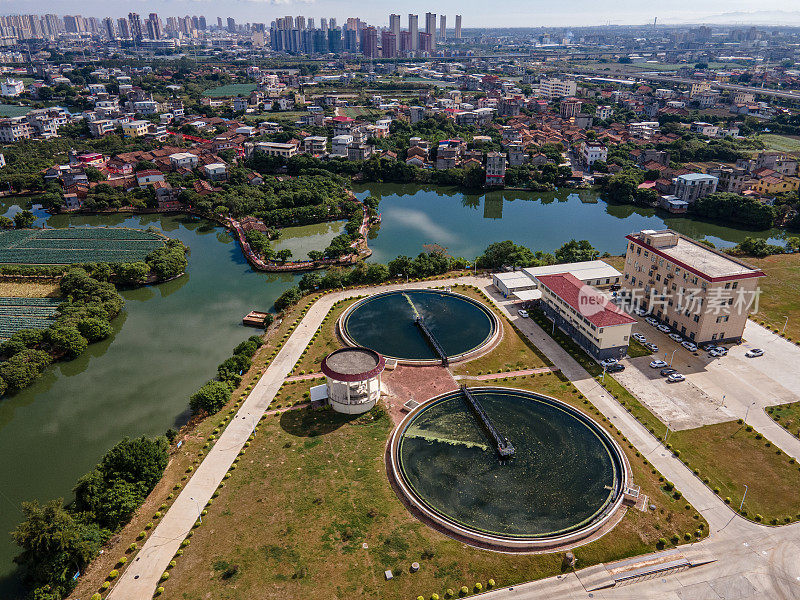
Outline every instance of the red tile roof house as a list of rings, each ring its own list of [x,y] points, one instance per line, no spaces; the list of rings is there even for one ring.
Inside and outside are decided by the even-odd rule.
[[[606,296],[594,288],[584,283],[570,272],[537,276],[541,293],[540,307],[548,318],[567,334],[591,356],[597,360],[612,358],[619,359],[625,356],[629,344],[632,326],[637,321],[608,300]]]

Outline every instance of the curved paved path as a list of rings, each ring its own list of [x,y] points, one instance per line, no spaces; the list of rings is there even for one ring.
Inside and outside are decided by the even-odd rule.
[[[239,410],[108,596],[112,600],[146,600],[151,598],[162,574],[235,458],[322,321],[337,300],[384,290],[466,283],[481,287],[492,300],[594,404],[684,495],[709,522],[711,535],[706,540],[692,545],[699,552],[710,552],[725,559],[712,564],[633,586],[588,592],[575,573],[491,592],[488,596],[499,598],[540,598],[545,594],[549,600],[564,598],[657,598],[666,600],[772,598],[800,598],[800,523],[780,528],[761,527],[738,516],[672,455],[637,421],[600,387],[580,365],[530,319],[521,319],[507,310],[508,302],[492,292],[487,278],[465,278],[364,288],[325,295],[314,304],[266,370]]]

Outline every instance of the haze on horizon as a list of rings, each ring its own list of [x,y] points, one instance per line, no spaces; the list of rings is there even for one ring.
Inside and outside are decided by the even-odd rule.
[[[144,15],[154,11],[161,16],[205,15],[211,25],[218,17],[233,17],[238,22],[268,22],[283,15],[302,15],[308,17],[336,17],[340,24],[348,17],[358,17],[374,25],[383,26],[388,23],[388,14],[394,12],[401,14],[404,25],[408,13],[424,14],[429,11],[448,15],[448,26],[453,27],[455,14],[462,14],[464,29],[480,27],[570,27],[598,25],[639,25],[652,22],[655,16],[660,24],[718,23],[723,24],[800,25],[800,10],[787,10],[790,5],[780,0],[762,0],[757,3],[751,0],[675,0],[667,6],[654,7],[636,0],[620,0],[609,10],[593,0],[569,0],[565,3],[557,3],[547,0],[506,0],[497,4],[474,0],[449,0],[401,2],[377,0],[368,3],[345,0],[230,0],[224,3],[201,0],[58,0],[33,6],[30,0],[0,0],[0,14],[50,13],[102,17],[120,17],[132,12]]]

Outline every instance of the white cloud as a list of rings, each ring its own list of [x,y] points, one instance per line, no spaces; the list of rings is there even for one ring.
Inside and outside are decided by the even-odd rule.
[[[394,222],[398,223],[423,234],[428,238],[425,242],[436,243],[443,245],[451,244],[457,241],[456,235],[437,224],[426,214],[420,211],[410,210],[389,209],[382,211]]]

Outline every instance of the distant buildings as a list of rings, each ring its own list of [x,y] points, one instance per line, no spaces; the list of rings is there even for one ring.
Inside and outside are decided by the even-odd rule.
[[[543,78],[540,82],[539,90],[544,97],[550,99],[570,97],[575,95],[577,91],[577,85],[575,81],[556,78]]]
[[[0,84],[1,89],[0,93],[4,96],[14,97],[19,95],[24,92],[24,84],[22,80],[17,80],[8,78]]]
[[[503,186],[506,169],[506,157],[505,153],[497,152],[488,152],[486,159],[486,178],[485,182],[486,186]]]
[[[678,199],[691,204],[698,199],[713,193],[717,191],[718,178],[714,176],[700,173],[691,173],[676,177],[673,181],[674,187],[674,196]]]
[[[580,156],[583,164],[590,168],[598,161],[602,161],[605,162],[607,160],[608,150],[604,144],[587,142],[585,141],[581,143],[580,152]]]

